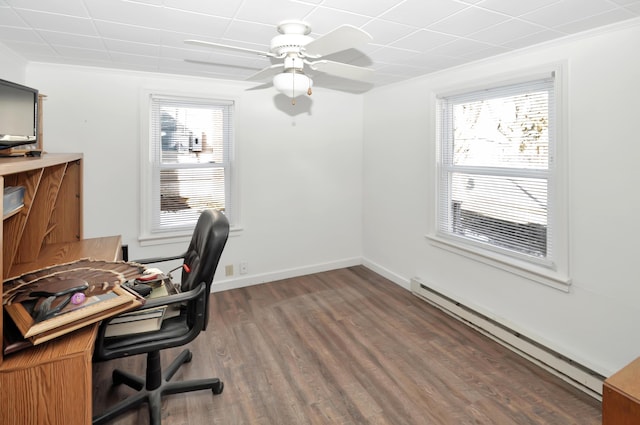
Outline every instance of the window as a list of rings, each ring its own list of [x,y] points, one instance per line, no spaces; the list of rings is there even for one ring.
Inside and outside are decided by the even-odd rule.
[[[436,236],[465,249],[494,258],[507,259],[556,271],[558,231],[554,228],[560,204],[553,199],[559,192],[552,190],[556,175],[555,153],[556,147],[557,121],[554,74],[550,73],[547,77],[516,83],[438,97],[438,172]]]
[[[149,163],[147,174],[149,176],[147,200],[150,220],[146,225],[146,231],[152,235],[171,233],[190,233],[202,210],[208,208],[223,210],[228,217],[231,208],[230,187],[230,157],[233,134],[232,127],[233,102],[171,96],[151,95],[149,103],[150,112],[148,157]]]

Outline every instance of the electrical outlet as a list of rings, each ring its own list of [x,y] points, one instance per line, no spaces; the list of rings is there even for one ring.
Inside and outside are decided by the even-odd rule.
[[[231,264],[225,266],[225,276],[233,276],[234,272],[234,266]]]
[[[240,262],[239,265],[239,273],[242,274],[247,274],[248,272],[248,263],[246,262]]]

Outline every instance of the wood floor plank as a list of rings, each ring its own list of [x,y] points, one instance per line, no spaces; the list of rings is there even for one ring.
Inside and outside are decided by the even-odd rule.
[[[364,267],[358,266],[212,294],[209,328],[188,347],[194,352],[193,360],[176,373],[174,380],[218,375],[225,383],[225,391],[216,397],[208,391],[168,396],[163,403],[163,425],[243,424],[322,425],[328,424],[413,425],[517,424],[588,425],[601,423],[600,403],[592,398]],[[94,365],[94,411],[99,411],[132,392],[126,388],[110,387],[111,370],[116,367],[142,374],[145,357],[138,356]],[[135,425],[149,421],[145,407],[112,421],[114,425]],[[167,364],[181,349],[170,349],[162,353],[163,364]]]

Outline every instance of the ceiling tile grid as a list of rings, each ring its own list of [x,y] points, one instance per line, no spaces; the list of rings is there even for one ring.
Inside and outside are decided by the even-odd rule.
[[[0,0],[0,42],[29,61],[97,66],[238,80],[243,80],[272,63],[268,59],[249,53],[184,44],[185,39],[196,39],[268,52],[270,39],[277,35],[276,26],[283,20],[303,20],[311,26],[311,37],[319,37],[342,25],[349,24],[370,33],[374,41],[359,50],[350,49],[326,58],[376,70],[372,82],[364,86],[361,82],[341,81],[341,90],[352,86],[355,93],[371,87],[388,84],[589,30],[640,16],[640,0],[339,0]],[[317,75],[318,81],[330,81],[330,76]]]

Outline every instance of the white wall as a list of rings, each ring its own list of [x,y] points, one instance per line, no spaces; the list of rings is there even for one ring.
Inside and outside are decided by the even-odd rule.
[[[361,96],[316,89],[310,114],[290,115],[275,107],[272,91],[246,91],[243,83],[30,63],[25,81],[49,96],[45,104],[45,148],[50,151],[79,151],[85,153],[85,237],[120,233],[131,248],[132,258],[178,252],[183,246],[138,246],[138,178],[139,92],[151,88],[232,94],[238,100],[236,144],[242,231],[231,236],[221,264],[249,263],[249,276],[216,277],[217,290],[360,262],[362,254],[366,264],[405,286],[414,275],[457,299],[521,330],[524,334],[607,376],[640,354],[635,323],[640,323],[640,283],[635,265],[640,226],[636,216],[640,206],[636,185],[640,178],[636,163],[640,153],[636,123],[639,115],[640,29],[638,25],[588,37],[556,43],[376,90]],[[569,175],[571,290],[567,294],[433,247],[425,238],[433,205],[433,133],[431,96],[435,87],[473,81],[545,62],[568,61],[570,157]]]
[[[413,275],[458,300],[520,330],[524,334],[607,376],[640,355],[640,272],[638,268],[640,229],[640,195],[637,187],[640,182],[638,120],[640,116],[640,24],[636,21],[633,26],[611,28],[606,32],[555,43],[459,68],[408,82],[378,89],[365,95],[364,196],[364,256],[366,263],[404,286]],[[433,91],[444,85],[463,84],[554,61],[567,61],[569,92],[569,189],[570,271],[573,283],[568,294],[432,246],[425,237],[433,211],[434,155]]]
[[[0,67],[0,79],[6,80],[25,85],[27,62],[26,60],[4,45],[0,43],[0,57],[2,64]]]
[[[237,100],[235,141],[236,151],[235,172],[239,183],[240,231],[232,232],[220,265],[234,264],[236,273],[233,279],[224,276],[224,268],[219,268],[214,284],[216,290],[361,262],[362,129],[363,113],[362,96],[315,89],[310,104],[302,99],[294,109],[287,103],[284,111],[274,105],[275,90],[244,91],[251,86],[244,83],[102,69],[42,64],[30,64],[27,71],[27,82],[48,96],[44,106],[44,149],[51,152],[84,152],[84,237],[120,234],[129,246],[131,259],[182,252],[187,244],[142,247],[138,244],[139,224],[139,97],[142,90],[156,89],[204,94]],[[248,262],[249,275],[237,276],[239,261]]]

